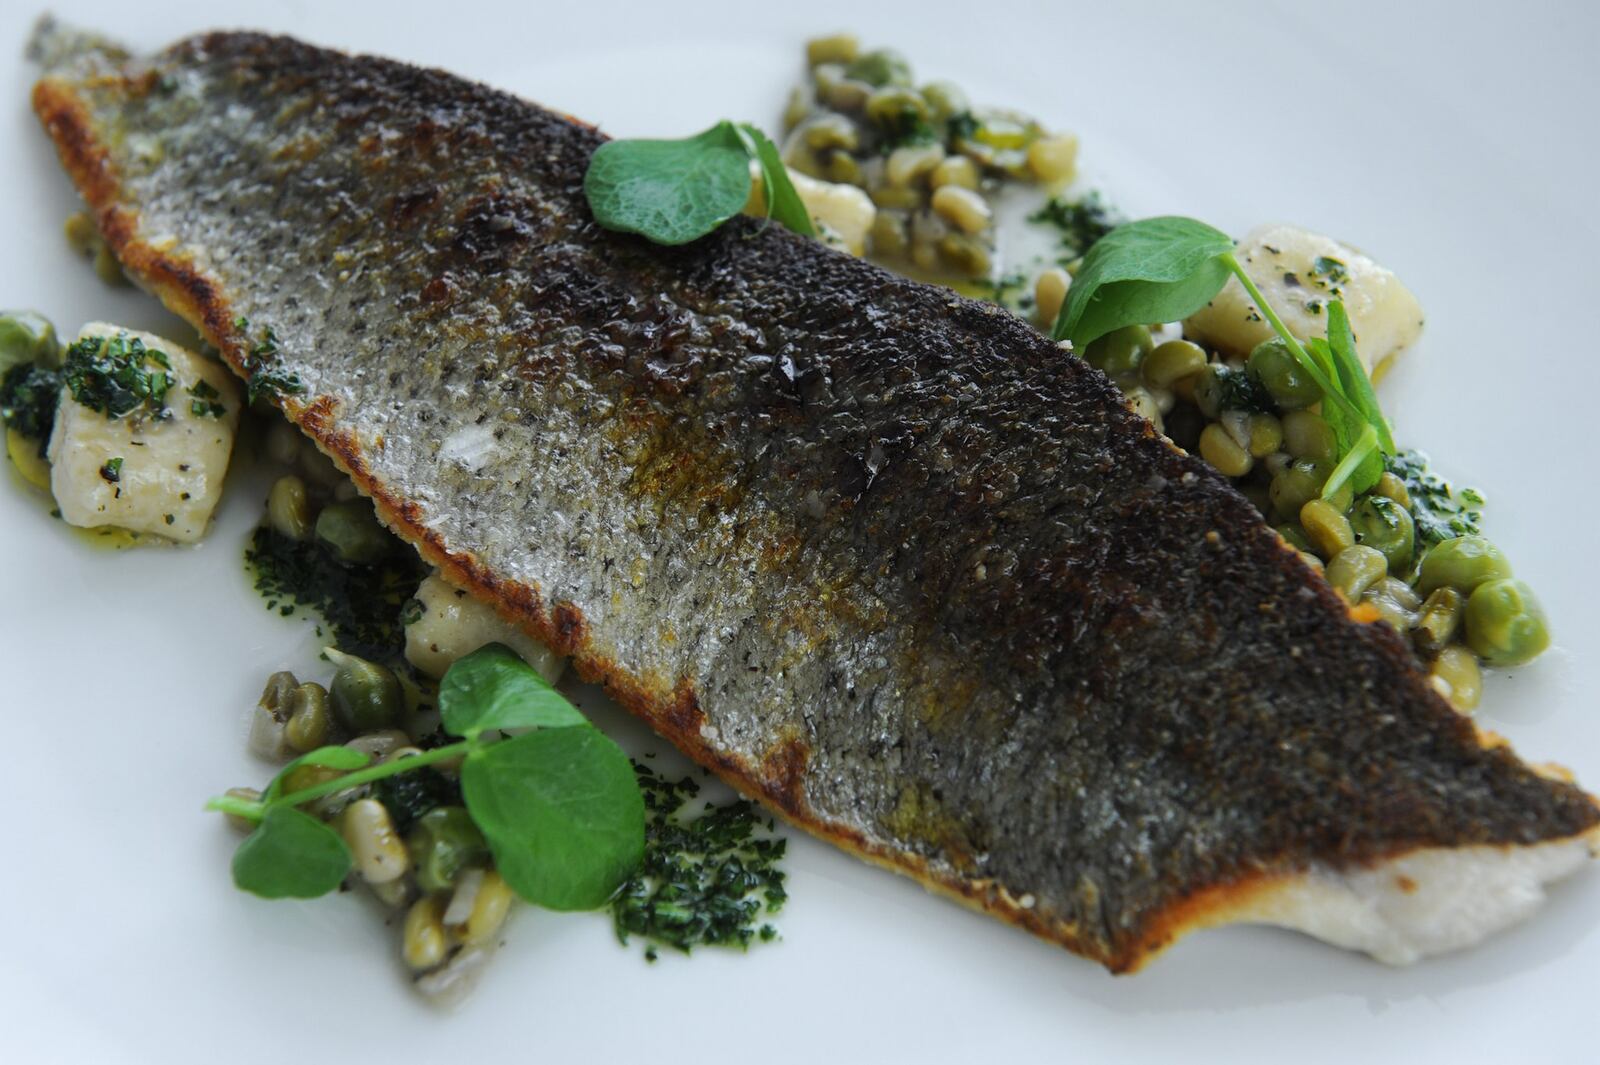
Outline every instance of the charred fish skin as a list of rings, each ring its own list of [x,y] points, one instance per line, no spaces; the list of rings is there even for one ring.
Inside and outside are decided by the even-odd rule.
[[[38,83],[34,107],[130,272],[204,331],[240,373],[262,327],[275,332],[278,365],[304,382],[281,406],[374,497],[387,521],[457,580],[561,651],[686,752],[808,829],[1123,972],[1266,886],[1314,868],[1356,871],[1421,849],[1520,846],[1592,834],[1600,815],[1580,789],[1532,770],[1446,707],[1391,629],[1357,620],[1224,480],[1129,413],[1108,381],[1011,316],[746,219],[679,249],[598,229],[581,197],[582,172],[603,135],[566,117],[442,73],[254,34],[211,34],[139,61],[82,49]]]

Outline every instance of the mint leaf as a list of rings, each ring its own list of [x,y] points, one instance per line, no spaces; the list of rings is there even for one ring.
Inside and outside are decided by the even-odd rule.
[[[724,121],[693,137],[680,140],[613,140],[596,149],[584,178],[584,191],[597,223],[608,229],[639,234],[658,244],[673,245],[687,243],[710,232],[741,211],[749,197],[751,183],[746,144],[734,124]]]
[[[451,734],[475,740],[484,730],[534,727],[559,728],[587,724],[587,719],[535,670],[504,645],[493,642],[454,662],[442,678],[437,700],[444,728]]]
[[[343,746],[326,746],[311,751],[287,763],[271,781],[265,790],[260,801],[264,803],[271,803],[282,795],[287,778],[292,771],[301,766],[308,765],[349,771],[365,767],[371,759],[366,754]]]
[[[632,765],[619,747],[592,726],[535,731],[472,751],[462,765],[461,782],[467,808],[488,842],[499,871],[516,893],[526,900],[553,910],[587,910],[603,905],[639,864],[644,851],[644,805]]]
[[[738,128],[745,139],[746,148],[759,165],[764,187],[768,216],[792,231],[806,237],[816,237],[816,232],[808,210],[795,189],[774,143],[758,128],[749,124],[741,124]]]
[[[1055,339],[1069,339],[1078,351],[1099,337],[1123,326],[1180,320],[1200,309],[1219,292],[1228,279],[1234,243],[1226,234],[1191,218],[1164,216],[1119,225],[1090,248],[1064,302],[1052,333]]]
[[[232,874],[236,886],[264,898],[311,898],[326,894],[339,886],[351,867],[352,857],[342,838],[326,824],[292,807],[276,806],[268,809],[261,823],[238,847],[232,863]]]

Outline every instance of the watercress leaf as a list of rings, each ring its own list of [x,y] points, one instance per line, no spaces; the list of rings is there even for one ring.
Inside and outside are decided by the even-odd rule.
[[[808,210],[796,191],[776,146],[761,130],[751,124],[741,124],[738,128],[746,140],[747,149],[758,164],[761,173],[769,217],[802,236],[815,237],[816,232]]]
[[[595,728],[588,726],[530,732],[469,753],[462,767],[461,780],[466,806],[489,845],[500,873],[521,898],[553,910],[587,910],[602,906],[640,863],[644,848],[644,804],[632,765],[618,746]]]
[[[1332,300],[1328,306],[1328,344],[1342,390],[1355,408],[1362,413],[1375,430],[1384,454],[1395,454],[1396,448],[1390,429],[1378,403],[1373,386],[1358,355],[1355,340],[1346,310],[1341,300]]]
[[[294,769],[307,765],[350,771],[365,767],[371,759],[367,754],[341,746],[325,746],[311,751],[287,763],[269,783],[262,796],[262,803],[271,803],[282,795],[287,778]]]
[[[351,868],[352,857],[343,839],[328,825],[292,807],[275,805],[267,810],[261,823],[238,847],[232,863],[232,876],[237,887],[265,898],[311,898],[325,894],[337,888]]]
[[[732,123],[722,122],[699,134],[682,140],[613,140],[596,149],[584,177],[584,192],[596,220],[607,229],[640,234],[655,243],[673,245],[686,243],[705,235],[742,210],[749,196],[751,181],[745,143]]]
[[[455,661],[441,680],[437,701],[444,728],[452,734],[475,740],[483,730],[533,727],[558,728],[587,724],[587,719],[544,678],[505,645],[491,643]]]
[[[1120,225],[1091,246],[1062,306],[1053,331],[1055,339],[1069,339],[1079,351],[1096,338],[1123,326],[1180,320],[1197,311],[1216,295],[1227,281],[1234,243],[1227,235],[1194,219],[1165,215]]]

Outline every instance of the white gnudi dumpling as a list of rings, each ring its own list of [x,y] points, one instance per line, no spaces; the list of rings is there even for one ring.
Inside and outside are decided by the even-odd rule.
[[[150,373],[168,373],[173,381],[164,398],[164,412],[159,418],[144,409],[117,418],[75,400],[70,388],[63,388],[48,449],[52,492],[64,521],[78,527],[112,526],[186,542],[198,541],[204,534],[223,487],[242,401],[237,383],[227,369],[156,335],[128,330],[106,323],[88,323],[79,333],[78,340],[123,337],[165,357],[166,366],[150,357],[136,369]]]
[[[1414,342],[1423,328],[1421,304],[1393,273],[1358,251],[1330,238],[1289,225],[1273,225],[1256,229],[1238,245],[1238,259],[1291,332],[1301,339],[1326,336],[1326,304],[1334,298],[1344,301],[1361,358],[1370,373],[1378,375],[1386,362]],[[1219,295],[1184,323],[1185,336],[1228,353],[1246,357],[1257,344],[1276,335],[1236,279],[1231,279]]]
[[[421,617],[405,627],[405,657],[421,673],[440,678],[454,661],[490,643],[504,643],[550,683],[555,683],[564,671],[565,659],[504,619],[490,607],[478,601],[435,574],[422,581],[415,595],[422,607]]]

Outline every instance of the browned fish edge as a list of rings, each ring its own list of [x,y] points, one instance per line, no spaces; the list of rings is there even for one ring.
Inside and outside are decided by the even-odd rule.
[[[591,646],[582,612],[572,602],[546,602],[538,589],[498,577],[468,555],[451,553],[440,537],[424,525],[417,505],[394,496],[375,480],[355,437],[334,427],[334,399],[325,396],[306,402],[287,395],[279,406],[373,501],[381,519],[450,580],[559,653],[570,657],[579,677],[594,684],[687,755],[742,794],[767,806],[788,822],[867,861],[917,880],[926,888],[1097,961],[1116,974],[1135,972],[1186,932],[1223,923],[1296,875],[1258,872],[1201,888],[1147,921],[1144,934],[1121,949],[1106,951],[1096,940],[1080,937],[1074,923],[1048,919],[1034,910],[1029,896],[1016,897],[993,880],[963,879],[912,854],[891,850],[855,831],[822,821],[808,805],[803,790],[809,750],[796,740],[756,765],[710,746],[699,732],[704,720],[694,688],[685,682],[670,690],[632,674]],[[200,331],[242,379],[248,343],[234,326],[236,316],[217,287],[190,264],[137,238],[137,213],[122,206],[118,178],[105,149],[94,139],[88,114],[68,86],[47,76],[35,86],[31,100],[65,167],[95,217],[99,230],[126,270],[169,309]],[[1478,740],[1485,747],[1504,746],[1504,739],[1479,731]],[[1398,847],[1393,853],[1372,856],[1366,864],[1375,865],[1406,852]],[[1375,611],[1351,612],[1357,621],[1376,623]],[[1571,779],[1560,767],[1545,767],[1544,775]],[[580,125],[590,125],[570,115],[562,116]],[[134,83],[114,73],[104,77]]]

